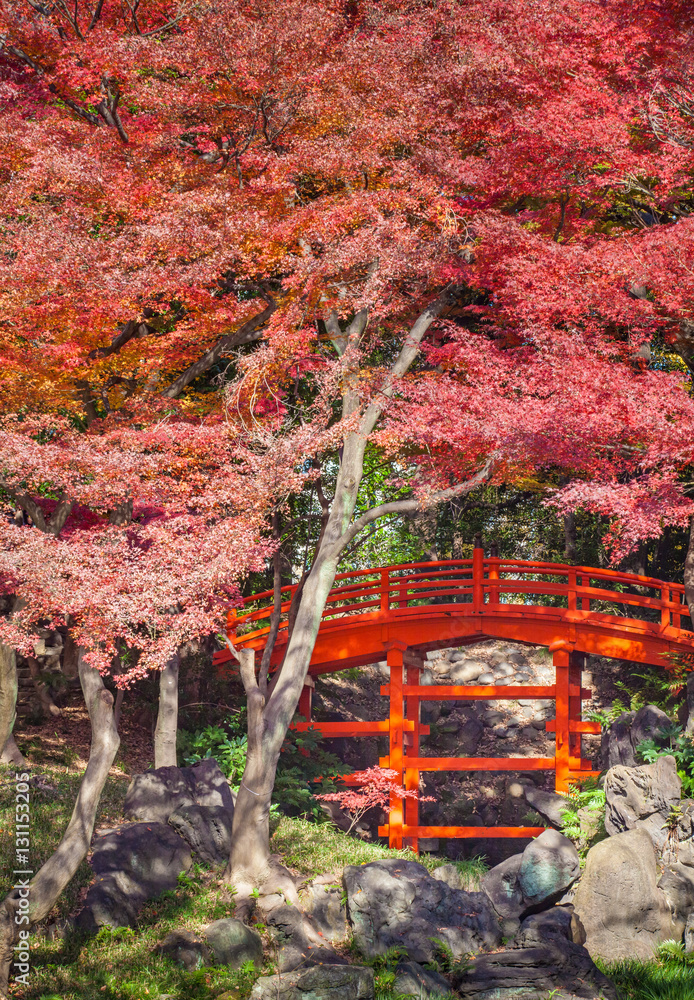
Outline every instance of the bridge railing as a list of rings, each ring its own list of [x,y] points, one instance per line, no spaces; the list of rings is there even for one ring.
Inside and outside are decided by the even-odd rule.
[[[567,617],[577,620],[593,614],[638,622],[648,621],[661,627],[690,630],[692,626],[682,585],[644,576],[611,570],[535,561],[485,558],[481,549],[475,549],[472,559],[414,563],[358,570],[337,575],[322,617],[327,622],[357,615],[396,618],[411,609],[437,605],[470,604],[469,613],[507,613],[513,609],[526,612],[533,608],[563,609]],[[230,612],[229,631],[240,639],[249,640],[267,630],[273,609],[273,591],[266,591],[245,599],[245,613]],[[293,585],[282,588],[281,629],[287,629],[292,600],[297,588]]]

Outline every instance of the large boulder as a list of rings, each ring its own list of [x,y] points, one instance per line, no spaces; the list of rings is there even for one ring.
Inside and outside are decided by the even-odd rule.
[[[574,897],[574,910],[586,931],[586,947],[591,955],[610,961],[634,958],[649,960],[659,943],[676,936],[677,932],[665,893],[657,885],[656,856],[652,840],[644,828],[636,828],[601,841],[588,851],[585,869]]]
[[[668,821],[674,806],[679,806],[681,793],[681,780],[677,773],[675,758],[668,755],[657,759],[655,763],[634,767],[614,766],[607,772],[604,785],[606,799],[605,828],[610,837],[638,827],[646,830],[657,848],[662,849],[668,837]]]
[[[189,845],[193,851],[202,861],[216,865],[228,862],[230,853],[233,818],[233,811],[223,806],[186,805],[180,807],[169,816],[168,823]]]
[[[689,866],[678,862],[675,862],[666,867],[658,883],[659,888],[665,893],[674,923],[677,929],[676,938],[680,939],[685,929],[689,915],[694,911],[694,869]]]
[[[224,965],[237,970],[248,961],[253,961],[258,969],[262,966],[263,958],[262,939],[258,933],[235,918],[224,918],[213,922],[205,928],[204,937],[211,951],[216,965]]]
[[[176,887],[178,876],[192,867],[192,859],[189,847],[168,825],[157,823],[138,823],[121,826],[102,835],[95,842],[90,864],[98,878],[87,893],[84,908],[77,918],[78,926],[89,933],[104,925],[115,927],[133,924],[144,902]]]
[[[299,970],[289,974],[261,977],[255,982],[249,1000],[374,1000],[374,969],[347,965],[322,965]]]
[[[610,980],[596,967],[585,949],[566,940],[550,942],[541,947],[515,949],[477,957],[468,966],[466,972],[454,976],[456,991],[463,1000],[545,1000],[550,996],[557,1000],[594,1000],[599,997],[609,1000],[616,1000],[616,991]]]
[[[489,897],[496,911],[504,920],[511,921],[517,920],[525,914],[545,908],[559,899],[578,877],[580,870],[579,856],[572,842],[555,830],[548,830],[528,844],[522,854],[514,855],[493,868],[482,879],[481,888]]]
[[[265,921],[273,936],[277,957],[278,971],[281,973],[316,964],[343,964],[343,960],[339,958],[312,919],[297,906],[284,904],[273,907],[265,916]]]
[[[501,938],[498,920],[490,901],[485,893],[470,893],[453,889],[444,882],[431,877],[423,866],[415,862],[392,859],[386,859],[359,866],[348,866],[344,869],[343,882],[347,893],[348,911],[355,943],[361,952],[369,958],[384,954],[391,947],[402,947],[415,962],[428,962],[435,956],[437,939],[448,946],[455,957],[497,946]]]
[[[522,921],[520,930],[514,943],[515,947],[541,947],[549,943],[565,940],[569,940],[576,944],[584,944],[586,939],[585,931],[573,910],[573,905],[560,906],[556,905],[547,910],[531,914]]]
[[[648,705],[638,711],[624,713],[603,733],[601,749],[603,769],[608,769],[618,765],[630,767],[638,766],[641,762],[636,753],[638,744],[646,739],[652,739],[657,743],[664,746],[665,742],[661,735],[661,730],[670,723],[668,716],[656,706]]]
[[[526,847],[523,853],[518,873],[518,884],[527,910],[537,910],[559,899],[576,880],[580,873],[580,859],[574,844],[567,838],[555,830],[546,830]]]
[[[230,787],[216,761],[210,757],[191,767],[178,768],[171,766],[159,768],[134,777],[128,788],[124,804],[124,816],[130,820],[166,823],[174,812],[182,808],[196,805],[222,807],[233,814],[234,803]]]
[[[522,893],[518,884],[518,874],[523,854],[516,854],[506,859],[488,871],[481,880],[481,889],[489,898],[495,910],[502,918],[510,920],[518,919],[525,909]]]

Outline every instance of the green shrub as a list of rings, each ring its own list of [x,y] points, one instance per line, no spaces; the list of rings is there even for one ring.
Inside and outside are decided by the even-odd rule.
[[[595,778],[587,778],[580,782],[572,782],[566,795],[567,804],[562,813],[562,832],[575,843],[583,867],[588,850],[595,844],[606,837],[604,825],[605,803],[605,793]],[[579,818],[579,810],[585,810],[583,816]]]
[[[351,768],[323,747],[318,730],[311,729],[304,732],[289,730],[282,746],[274,785],[273,800],[287,814],[307,816],[318,822],[326,819],[324,811],[313,795],[320,793],[336,791],[335,776],[351,772]],[[236,791],[239,787],[247,758],[246,714],[245,710],[227,718],[221,725],[208,726],[194,733],[180,730],[178,746],[180,757],[187,766],[206,758],[213,757]]]

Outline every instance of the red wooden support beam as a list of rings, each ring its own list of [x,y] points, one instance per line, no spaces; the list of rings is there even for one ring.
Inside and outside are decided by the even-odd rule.
[[[473,550],[472,568],[473,582],[473,614],[482,613],[484,605],[484,548],[477,546]]]
[[[545,832],[546,827],[477,827],[447,826],[423,826],[411,827],[405,824],[402,831],[405,836],[451,838],[534,838]],[[389,825],[378,827],[379,836],[389,836]]]
[[[553,770],[555,765],[555,757],[536,757],[496,758],[470,757],[465,758],[451,757],[420,757],[407,760],[410,765],[424,771],[520,771]],[[379,759],[379,765],[386,768],[394,766],[389,762],[392,758],[385,757]]]
[[[301,722],[293,724],[292,728],[298,731],[305,731],[312,728],[325,737],[342,736],[367,736],[385,734],[390,733],[390,719],[385,720],[365,721],[325,722]],[[413,733],[415,729],[414,721],[405,719],[403,723],[403,730],[408,733]],[[429,735],[430,727],[426,725],[421,725],[419,730],[422,735]]]
[[[510,685],[506,686],[438,685],[424,686],[405,684],[402,692],[404,696],[417,695],[421,700],[438,701],[453,699],[460,700],[515,700],[519,698],[555,699],[555,686],[528,686]],[[381,685],[381,694],[387,697],[390,693],[390,685]],[[588,693],[589,698],[593,692]]]
[[[601,735],[601,726],[599,722],[594,722],[583,720],[569,720],[569,731],[571,734],[575,733],[597,735]],[[550,719],[545,722],[546,732],[556,732],[556,719]]]

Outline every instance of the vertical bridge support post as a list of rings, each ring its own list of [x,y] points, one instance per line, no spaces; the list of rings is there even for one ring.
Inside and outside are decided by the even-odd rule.
[[[399,789],[403,787],[404,757],[404,724],[403,671],[405,643],[396,640],[386,643],[388,665],[390,673],[389,755],[389,768],[397,773],[393,781]],[[389,847],[397,849],[403,848],[403,826],[404,820],[403,799],[393,792],[390,799],[389,824]]]
[[[408,757],[420,758],[420,727],[421,701],[419,696],[408,694],[405,700],[405,718],[413,723],[413,731],[404,733],[405,750],[404,755],[404,786],[406,791],[419,790],[420,772],[418,767],[406,767]],[[408,650],[404,654],[407,685],[419,686],[420,681],[420,673],[423,663],[421,656]],[[404,802],[405,827],[416,829],[419,825],[419,799],[407,798]],[[409,847],[418,854],[418,834],[404,836],[404,845]]]

